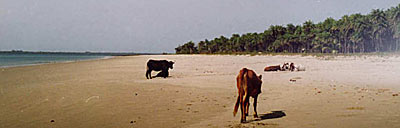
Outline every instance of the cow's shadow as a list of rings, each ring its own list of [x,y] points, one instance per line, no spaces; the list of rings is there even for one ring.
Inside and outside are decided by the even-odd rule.
[[[282,111],[273,111],[270,113],[265,114],[261,114],[257,115],[260,117],[253,119],[255,120],[250,120],[247,122],[245,123],[248,123],[256,121],[260,121],[270,119],[282,118],[283,117],[287,115]]]

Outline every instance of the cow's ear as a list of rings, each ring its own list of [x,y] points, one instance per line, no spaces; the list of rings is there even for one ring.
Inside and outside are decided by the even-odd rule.
[[[262,75],[259,75],[259,79],[261,80],[262,79]]]

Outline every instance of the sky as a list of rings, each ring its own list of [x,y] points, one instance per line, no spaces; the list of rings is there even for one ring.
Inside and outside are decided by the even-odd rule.
[[[166,52],[173,53],[176,47],[190,41],[197,42],[206,39],[212,39],[222,35],[228,37],[235,33],[242,34],[250,32],[262,32],[272,25],[301,24],[310,19],[316,23],[330,17],[337,19],[342,16],[356,13],[367,14],[373,9],[387,9],[398,5],[400,0],[0,0],[0,51],[9,50],[42,51],[66,51],[77,52],[81,51],[114,52],[159,53]]]

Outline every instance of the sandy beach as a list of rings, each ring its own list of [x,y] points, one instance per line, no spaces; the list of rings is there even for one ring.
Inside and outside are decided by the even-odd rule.
[[[0,68],[0,127],[132,127],[136,128],[149,127],[268,127],[276,128],[301,127],[349,127],[400,127],[400,81],[399,77],[400,69],[400,58],[393,56],[344,56],[334,57],[288,56],[208,55],[144,55],[136,56],[117,57],[108,59],[7,68]],[[247,117],[248,123],[240,124],[240,116],[233,117],[233,109],[237,94],[236,83],[236,76],[240,69],[245,67],[253,70],[258,74],[263,75],[262,92],[259,96],[257,108],[260,118]],[[170,78],[157,78],[149,80],[145,78],[146,62],[150,59],[166,59],[175,61],[174,69],[170,70]],[[263,72],[264,66],[281,64],[284,62],[292,62],[305,66],[307,71],[295,72],[284,71],[276,72]],[[250,116],[254,109],[250,106]]]

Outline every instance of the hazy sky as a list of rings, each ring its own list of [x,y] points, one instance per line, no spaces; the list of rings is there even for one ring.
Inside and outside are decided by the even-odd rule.
[[[360,13],[365,14],[376,8],[385,9],[399,4],[400,0],[0,0],[0,50],[10,50],[14,49],[40,51],[102,51],[157,52],[174,52],[174,48],[191,40],[196,41],[218,37],[222,35],[229,37],[234,33],[262,32],[271,25],[284,25],[289,23],[300,24],[309,19],[315,22],[319,22],[329,17],[337,19],[346,14]]]

